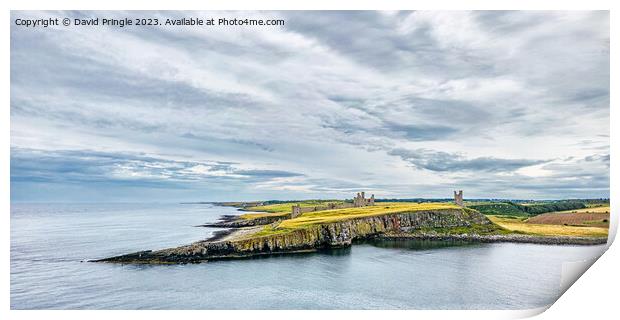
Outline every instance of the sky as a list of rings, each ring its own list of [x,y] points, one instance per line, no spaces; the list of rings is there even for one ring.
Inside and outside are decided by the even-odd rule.
[[[609,13],[605,11],[538,12],[530,11],[420,11],[306,12],[301,11],[225,12],[11,12],[13,22],[17,18],[165,18],[216,17],[285,20],[285,26],[68,27],[30,28],[11,26],[11,198],[12,202],[233,201],[280,199],[350,198],[360,190],[379,198],[451,197],[453,190],[463,189],[465,198],[550,199],[609,197]]]

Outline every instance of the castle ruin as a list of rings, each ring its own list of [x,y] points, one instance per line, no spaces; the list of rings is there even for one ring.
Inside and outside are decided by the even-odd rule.
[[[303,213],[310,212],[326,210],[340,209],[356,207],[375,206],[375,197],[373,193],[370,198],[366,199],[365,196],[365,192],[360,192],[362,193],[357,193],[355,197],[352,202],[336,203],[328,203],[324,205],[311,207],[303,207],[299,204],[293,205],[291,213],[290,218],[295,218],[303,214]]]
[[[463,191],[461,190],[459,190],[458,194],[457,191],[454,191],[454,200],[455,204],[456,204],[462,207],[464,206],[463,197]]]
[[[356,197],[353,200],[353,206],[355,207],[359,207],[370,206],[374,205],[375,197],[374,199],[374,194],[368,199],[365,198],[365,192],[360,192],[362,193],[357,193]]]
[[[293,205],[292,208],[291,219],[295,218],[301,215],[302,213],[302,209],[300,205],[298,203],[297,205]]]

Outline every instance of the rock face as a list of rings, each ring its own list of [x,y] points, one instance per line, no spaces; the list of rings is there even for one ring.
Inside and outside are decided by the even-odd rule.
[[[380,235],[390,232],[408,232],[422,228],[439,228],[462,227],[493,224],[485,216],[473,210],[465,209],[443,209],[439,210],[417,211],[358,218],[310,226],[262,236],[254,236],[226,241],[202,241],[181,247],[154,251],[145,251],[99,260],[97,262],[137,263],[190,263],[213,259],[226,259],[271,254],[293,252],[313,251],[326,248],[350,246],[353,240],[363,239]]]

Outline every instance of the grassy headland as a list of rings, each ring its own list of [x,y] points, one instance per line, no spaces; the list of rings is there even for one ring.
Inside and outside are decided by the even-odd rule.
[[[315,251],[320,249],[351,246],[355,241],[371,238],[396,239],[439,239],[490,242],[513,242],[555,244],[579,244],[590,245],[606,243],[607,228],[587,226],[575,226],[528,223],[527,219],[535,215],[484,215],[474,209],[458,206],[450,202],[380,202],[373,206],[347,208],[305,212],[296,218],[288,219],[291,206],[297,204],[308,206],[324,204],[308,202],[288,202],[254,207],[250,210],[262,210],[271,212],[247,214],[241,221],[246,222],[238,227],[239,231],[225,239],[199,241],[188,245],[155,251],[144,251],[97,260],[101,262],[132,263],[191,263],[216,259],[229,259],[272,254]],[[268,219],[259,217],[272,217],[280,215],[284,218]],[[570,215],[580,214],[571,211]],[[256,222],[247,220],[256,218]]]

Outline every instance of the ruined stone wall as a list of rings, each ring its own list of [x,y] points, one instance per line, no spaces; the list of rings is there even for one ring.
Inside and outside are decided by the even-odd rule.
[[[293,218],[297,217],[306,212],[311,212],[327,210],[342,209],[355,207],[374,206],[375,202],[374,194],[368,199],[365,198],[365,193],[361,192],[356,195],[351,203],[347,202],[339,204],[335,203],[328,203],[325,205],[310,207],[302,207],[299,205],[293,205],[290,217]]]
[[[294,218],[299,216],[304,213],[311,212],[327,210],[328,210],[351,208],[355,206],[351,203],[344,203],[340,204],[334,203],[329,203],[326,205],[322,206],[306,207],[302,207],[298,205],[296,205],[292,206],[291,218]]]

